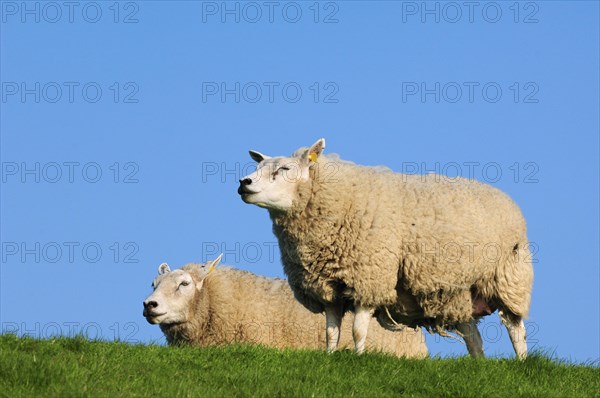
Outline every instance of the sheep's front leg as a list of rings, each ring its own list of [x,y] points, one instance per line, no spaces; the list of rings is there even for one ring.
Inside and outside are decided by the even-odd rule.
[[[366,344],[366,340],[370,321],[373,314],[373,309],[368,308],[360,305],[355,305],[355,313],[353,327],[353,337],[355,345],[356,352],[360,354],[364,352]]]
[[[526,358],[527,356],[526,331],[524,323],[521,317],[511,316],[502,311],[499,311],[500,319],[507,329],[511,341],[514,349],[518,358],[522,360]]]
[[[473,357],[483,357],[484,355],[482,338],[477,327],[477,320],[471,320],[470,322],[458,324],[456,327],[457,332],[464,338],[469,354]]]
[[[326,323],[326,338],[327,352],[336,351],[340,336],[340,331],[343,314],[343,312],[339,305],[331,305],[325,307]]]

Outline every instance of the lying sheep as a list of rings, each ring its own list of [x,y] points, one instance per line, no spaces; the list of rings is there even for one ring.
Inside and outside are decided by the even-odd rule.
[[[517,205],[506,195],[494,187],[464,178],[449,179],[433,174],[425,176],[398,174],[387,169],[361,166],[322,154],[326,142],[322,138],[309,148],[302,148],[289,157],[269,157],[252,150],[250,156],[258,163],[256,171],[241,180],[238,191],[243,201],[268,209],[280,247],[284,269],[296,298],[312,311],[326,313],[328,351],[336,348],[342,315],[349,305],[356,311],[353,330],[357,352],[363,351],[370,319],[374,314],[381,324],[393,330],[400,324],[422,326],[445,335],[445,330],[454,330],[465,339],[469,353],[474,356],[483,355],[482,341],[477,328],[477,319],[498,309],[518,356],[524,358],[527,352],[523,319],[528,313],[533,276],[525,222]]]
[[[280,348],[300,348],[317,349],[323,347],[325,341],[324,332],[325,319],[322,315],[309,312],[295,300],[286,280],[262,277],[248,272],[226,267],[215,268],[221,257],[206,264],[190,264],[171,272],[167,264],[161,264],[158,277],[153,281],[154,292],[144,301],[144,315],[150,324],[159,324],[170,345],[187,344],[201,347],[239,342],[251,343]],[[399,334],[387,331],[376,324],[369,328],[368,349],[392,354],[397,356],[422,357],[428,355],[422,333],[417,330],[407,330]],[[351,342],[349,329],[342,332],[341,347],[349,347]]]

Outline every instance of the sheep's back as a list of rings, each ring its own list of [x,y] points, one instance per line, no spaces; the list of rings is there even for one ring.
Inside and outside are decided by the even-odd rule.
[[[297,301],[286,280],[262,277],[249,272],[227,267],[220,267],[207,280],[207,285],[211,291],[211,303],[214,307],[212,311],[221,319],[228,319],[228,328],[234,332],[233,340],[260,344],[280,348],[296,348],[323,349],[325,345],[325,314],[310,312]],[[378,325],[376,321],[372,319],[367,340],[367,346],[369,350],[386,352],[398,356],[425,356],[427,351],[421,331],[409,329],[397,332],[386,331]],[[350,349],[354,346],[351,327],[353,319],[351,312],[344,316],[340,347]]]

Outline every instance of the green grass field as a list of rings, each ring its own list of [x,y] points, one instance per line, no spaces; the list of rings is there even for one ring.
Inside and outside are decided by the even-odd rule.
[[[486,396],[548,396],[565,397],[600,396],[600,368],[563,363],[535,354],[522,363],[511,359],[476,360],[467,357],[447,359],[405,360],[378,354],[355,355],[351,352],[326,353],[313,351],[276,350],[249,346],[232,346],[201,349],[91,341],[80,338],[62,338],[41,340],[0,335],[0,395],[9,397],[92,396],[147,396],[152,397],[185,396],[330,397],[334,396],[379,397],[400,395],[415,396],[481,397]]]

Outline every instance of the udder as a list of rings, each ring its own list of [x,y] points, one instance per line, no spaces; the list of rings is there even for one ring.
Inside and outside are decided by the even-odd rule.
[[[497,308],[494,304],[478,296],[472,298],[473,317],[477,317],[484,316],[492,314]]]

